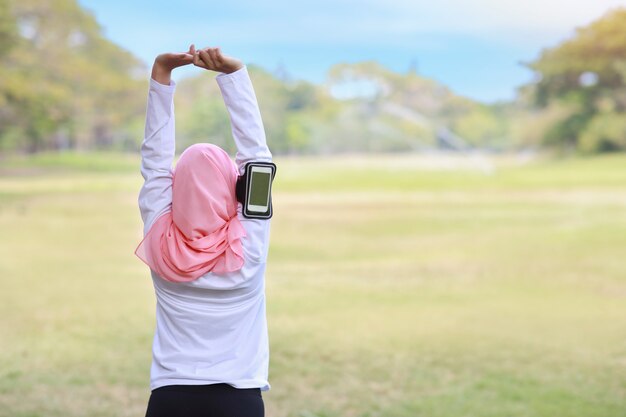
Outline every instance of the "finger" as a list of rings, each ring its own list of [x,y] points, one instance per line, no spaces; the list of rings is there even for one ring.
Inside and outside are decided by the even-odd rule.
[[[193,59],[192,61],[194,65],[198,66],[202,66],[200,65],[201,61],[198,52],[194,50]]]
[[[212,48],[208,47],[204,47],[206,48],[199,49],[198,52],[199,52],[203,51],[208,53],[208,51]]]
[[[195,66],[196,65],[199,63],[199,57],[195,48],[195,44],[191,44],[190,47],[190,53],[192,56],[192,62]]]
[[[194,58],[195,61],[193,62],[195,66],[206,69],[210,69],[206,64],[200,57],[198,52],[195,53]]]
[[[206,69],[211,69],[199,58],[197,58],[197,62],[194,62],[194,65],[201,68]],[[198,56],[198,54],[195,55]]]
[[[224,57],[221,52],[220,48],[218,47],[215,52],[216,58],[216,59],[219,63],[223,63],[224,59]]]
[[[216,66],[220,64],[219,63],[217,57],[216,48],[212,48],[207,51],[212,60],[216,65]]]
[[[199,54],[201,59],[202,59],[207,66],[212,69],[216,68],[216,64],[213,61],[211,57],[208,53],[208,52],[204,50],[200,50]]]

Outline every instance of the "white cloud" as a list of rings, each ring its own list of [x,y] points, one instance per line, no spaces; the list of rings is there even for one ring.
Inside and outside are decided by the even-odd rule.
[[[135,22],[138,27],[145,28],[147,33],[164,33],[169,25],[175,31],[190,34],[206,33],[208,39],[226,39],[230,43],[290,45],[310,45],[331,42],[337,45],[374,42],[379,45],[390,42],[402,42],[409,36],[412,45],[417,39],[418,47],[438,47],[428,40],[428,34],[465,35],[486,38],[494,42],[524,42],[546,40],[552,41],[570,35],[575,27],[587,24],[603,15],[608,9],[626,5],[626,0],[375,0],[302,0],[296,3],[287,0],[261,2],[248,0],[221,4],[199,0],[181,0],[174,11],[167,12],[173,5],[165,3],[150,4],[150,17]],[[82,0],[87,6],[96,0]]]
[[[270,68],[280,59],[299,76],[321,79],[328,66],[339,61],[374,59],[390,67],[401,68],[414,58],[419,58],[421,71],[434,77],[457,90],[476,97],[500,97],[527,79],[529,75],[519,67],[518,61],[534,59],[542,48],[552,46],[571,36],[576,27],[587,25],[615,7],[626,7],[625,0],[301,0],[214,2],[203,0],[179,0],[176,4],[141,0],[130,2],[126,0],[79,0],[82,4],[95,11],[109,37],[135,53],[148,63],[161,51],[186,49],[189,41],[201,46],[215,45]]]
[[[409,1],[403,0],[376,1],[372,0],[346,0],[355,5],[360,4],[369,10],[371,14],[389,21],[402,22],[412,21],[420,31],[461,31],[484,32],[499,31],[503,29],[516,30],[539,30],[543,31],[566,30],[574,26],[586,24],[602,15],[609,9],[626,5],[626,0],[527,0],[523,1],[511,0],[415,0]]]
[[[239,5],[243,13],[230,10],[227,17],[217,11],[213,17],[205,13],[190,16],[186,31],[198,33],[204,30],[235,43],[258,44],[296,44],[305,45],[332,42],[336,44],[348,44],[374,42],[379,45],[391,41],[402,41],[410,36],[413,44],[417,38],[420,47],[437,47],[428,41],[427,34],[465,35],[487,38],[491,41],[505,43],[509,42],[520,43],[545,40],[549,42],[569,36],[575,27],[585,25],[598,18],[611,8],[626,5],[626,0],[528,0],[524,1],[486,0],[410,0],[345,0],[341,1],[317,0],[303,0],[296,4],[284,2],[261,2]],[[192,4],[198,0],[186,0]]]

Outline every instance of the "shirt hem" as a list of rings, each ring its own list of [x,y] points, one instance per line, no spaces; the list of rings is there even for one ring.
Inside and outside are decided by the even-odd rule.
[[[160,387],[170,385],[206,385],[222,383],[226,383],[236,388],[244,389],[247,388],[260,388],[261,392],[271,390],[271,385],[267,382],[259,384],[259,382],[252,380],[234,381],[212,380],[201,380],[177,378],[168,378],[166,379],[161,379],[151,382],[150,389],[153,390]]]

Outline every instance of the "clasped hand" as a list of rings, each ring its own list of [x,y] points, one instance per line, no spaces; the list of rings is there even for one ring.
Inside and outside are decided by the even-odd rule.
[[[169,85],[172,70],[178,67],[192,64],[198,67],[219,72],[227,73],[231,73],[243,67],[243,63],[238,59],[222,54],[219,47],[213,48],[209,47],[202,49],[196,50],[194,45],[192,44],[187,52],[179,53],[164,53],[157,56],[154,63],[152,73],[152,78],[163,84]]]

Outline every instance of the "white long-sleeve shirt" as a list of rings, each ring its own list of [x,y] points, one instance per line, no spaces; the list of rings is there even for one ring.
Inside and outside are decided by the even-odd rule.
[[[244,265],[241,270],[224,274],[207,273],[193,282],[175,283],[164,280],[151,270],[151,274],[156,296],[156,327],[153,341],[150,389],[173,384],[189,385],[219,383],[227,383],[239,388],[259,388],[264,392],[271,388],[268,379],[269,353],[265,297],[265,271],[269,242],[270,220],[249,219],[242,216],[240,203],[237,214],[248,235],[242,239],[244,254]],[[141,173],[145,181],[140,191],[138,201],[144,225],[144,235],[159,216],[171,210],[172,198],[172,165],[175,154],[175,124],[173,99],[176,83],[172,80],[169,86],[159,83],[151,78],[147,103],[145,133],[141,148]],[[241,175],[247,161],[271,161],[272,156],[267,146],[264,128],[253,87],[245,64],[241,69],[229,74],[220,73],[216,78],[231,119],[232,133],[237,147],[236,162]]]

